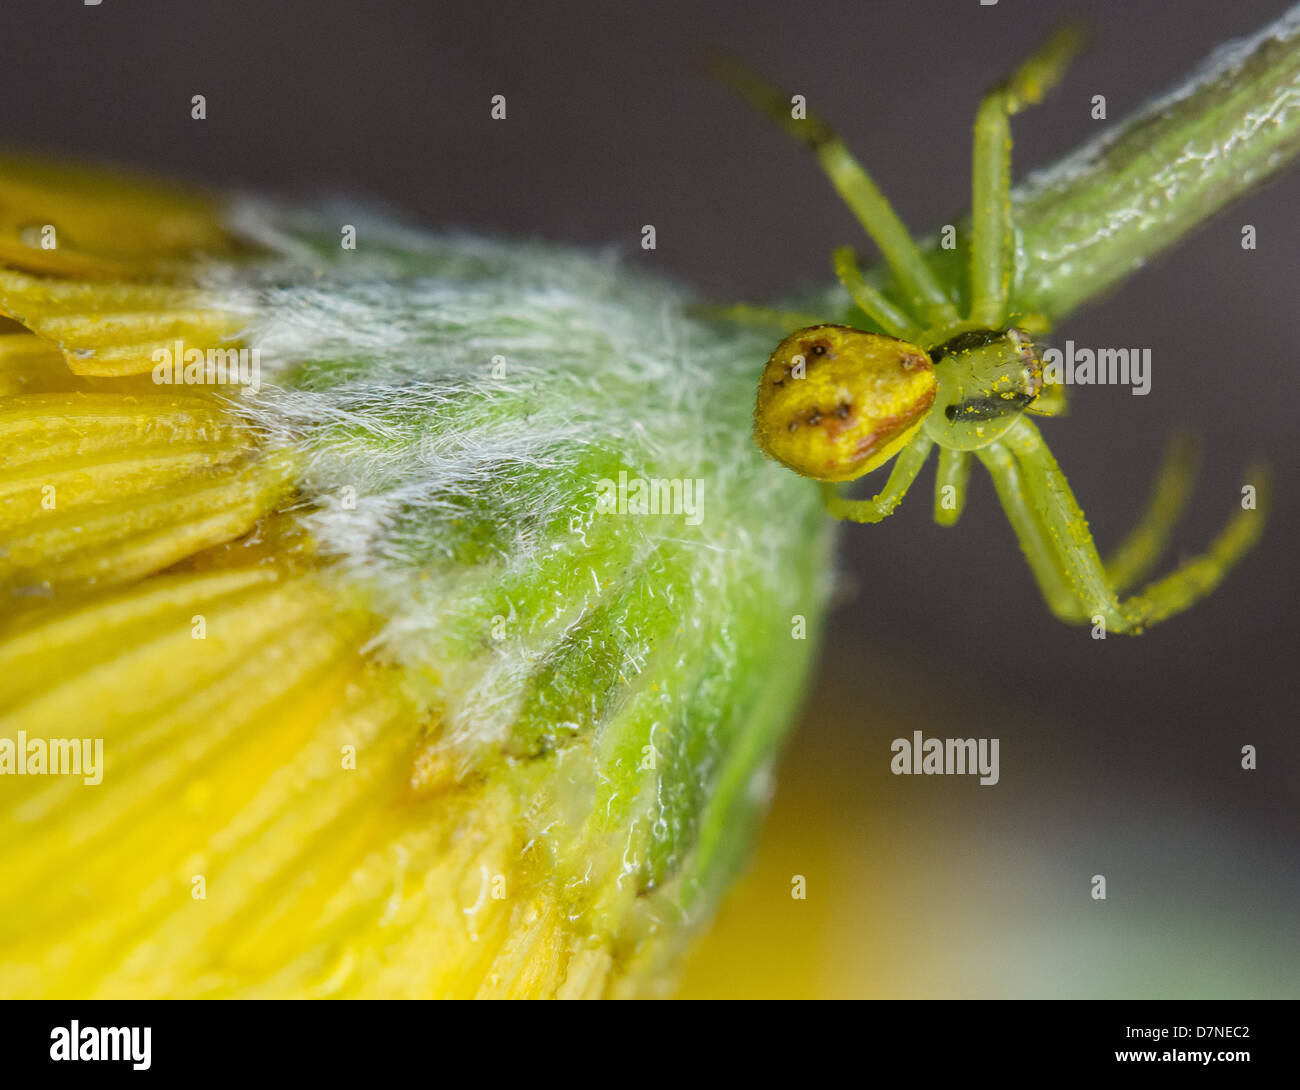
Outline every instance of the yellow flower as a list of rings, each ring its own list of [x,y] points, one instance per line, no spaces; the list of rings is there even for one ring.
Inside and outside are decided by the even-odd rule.
[[[7,996],[581,996],[661,994],[742,854],[772,753],[789,719],[822,605],[825,549],[814,492],[764,464],[747,442],[753,344],[689,324],[670,289],[631,282],[584,255],[411,234],[373,220],[360,224],[194,194],[104,172],[11,160],[0,162],[0,832],[0,994]],[[706,500],[701,511],[592,513],[592,488],[623,473],[684,486],[663,496]],[[258,350],[260,393],[212,384],[210,350]]]

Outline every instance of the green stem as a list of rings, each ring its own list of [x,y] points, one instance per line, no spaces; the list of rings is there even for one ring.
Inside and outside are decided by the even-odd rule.
[[[1014,302],[1022,313],[1040,313],[1055,322],[1108,291],[1232,202],[1284,168],[1300,151],[1300,5],[1252,37],[1220,48],[1184,84],[1088,142],[1050,168],[1030,176],[1012,195],[1018,229]],[[963,282],[968,255],[964,247],[943,252],[934,237],[926,246],[927,257],[947,283]],[[969,239],[969,230],[959,230],[959,238]]]
[[[1016,294],[1022,308],[1058,319],[1101,294],[1288,163],[1300,149],[1300,5],[1254,37],[1221,49],[1182,87],[1138,112],[1112,131],[1094,139],[1052,169],[1030,177],[1015,195],[1017,222],[1023,225],[1018,267],[1021,274]]]

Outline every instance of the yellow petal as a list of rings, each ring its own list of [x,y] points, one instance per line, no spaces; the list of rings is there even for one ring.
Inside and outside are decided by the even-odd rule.
[[[120,276],[156,266],[163,260],[229,252],[233,246],[220,221],[217,200],[170,184],[161,184],[118,170],[15,156],[0,157],[0,263],[22,269],[65,276]]]
[[[221,400],[197,388],[154,385],[153,351],[234,344],[248,317],[210,299],[185,259],[235,254],[214,201],[162,187],[59,167],[0,160],[0,546],[0,763],[27,759],[26,740],[89,739],[81,775],[0,775],[0,997],[358,996],[591,996],[635,991],[656,972],[655,922],[633,888],[573,892],[540,828],[556,811],[557,755],[504,764],[493,774],[460,776],[429,757],[441,723],[420,679],[370,651],[382,623],[352,579],[320,555],[293,516],[302,453],[270,446]],[[41,226],[56,227],[57,248],[40,248]]]

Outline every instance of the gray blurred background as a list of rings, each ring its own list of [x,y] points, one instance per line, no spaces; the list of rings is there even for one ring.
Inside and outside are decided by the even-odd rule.
[[[1297,994],[1297,714],[1295,317],[1300,171],[1291,171],[1055,333],[1055,343],[1150,346],[1154,389],[1143,399],[1115,386],[1076,390],[1072,416],[1043,427],[1105,550],[1139,514],[1167,430],[1185,424],[1205,436],[1203,475],[1176,548],[1197,552],[1234,509],[1246,462],[1265,454],[1278,468],[1277,509],[1265,542],[1210,600],[1141,637],[1098,640],[1049,618],[988,482],[978,470],[965,518],[947,531],[930,522],[928,471],[914,498],[884,524],[843,534],[846,600],[834,614],[825,663],[787,773],[830,808],[842,849],[826,866],[859,866],[886,841],[937,860],[955,851],[971,870],[943,865],[919,901],[905,901],[888,871],[877,874],[875,911],[902,920],[941,897],[1002,935],[1001,962],[1020,966],[1004,993],[1036,993],[1081,971],[1086,980],[1062,993]],[[840,128],[912,228],[924,233],[968,205],[970,127],[978,95],[1065,17],[1083,17],[1093,43],[1052,98],[1014,121],[1016,174],[1051,161],[1095,132],[1089,99],[1103,93],[1116,120],[1180,78],[1219,42],[1251,32],[1286,10],[1282,0],[1089,1],[859,0],[829,3],[441,3],[428,0],[102,0],[6,0],[0,142],[105,158],[225,187],[242,184],[290,192],[338,187],[386,200],[428,223],[622,249],[631,263],[681,278],[708,299],[754,299],[826,284],[832,246],[864,240],[807,155],[697,73],[698,47],[724,45],[799,93]],[[1002,782],[997,788],[889,776],[888,740],[913,729],[1002,738]],[[986,958],[955,937],[930,987],[899,971],[922,994],[994,991]],[[866,952],[848,981],[823,992],[901,992]],[[1087,878],[1101,871],[1110,877],[1109,917],[1088,916]],[[737,954],[760,978],[776,948]],[[779,796],[774,820],[798,821],[797,796]],[[509,123],[488,120],[489,97],[507,95]],[[1242,744],[1258,746],[1260,770],[1239,770]],[[657,251],[637,247],[643,223],[657,225]],[[207,121],[190,120],[190,95],[207,95]],[[1258,250],[1240,249],[1243,223],[1258,227]],[[757,895],[788,899],[788,884]],[[1043,952],[1071,950],[1068,966]]]

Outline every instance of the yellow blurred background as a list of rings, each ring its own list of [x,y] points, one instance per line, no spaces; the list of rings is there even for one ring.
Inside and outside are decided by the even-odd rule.
[[[1292,891],[1297,871],[1281,842],[1255,838],[1215,817],[1213,801],[1197,813],[1182,807],[1169,782],[1114,783],[1090,767],[1088,737],[1062,738],[1061,723],[965,677],[939,680],[916,663],[831,638],[822,671],[778,775],[774,803],[749,872],[736,886],[688,966],[679,994],[685,998],[1259,997],[1296,995],[1300,987],[1300,917]],[[981,787],[973,777],[893,776],[889,742],[916,729],[938,737],[1001,736],[1000,783]],[[1091,877],[1107,876],[1107,900],[1093,901]],[[806,900],[792,897],[793,879],[806,879]],[[1224,775],[1251,775],[1229,766]]]

